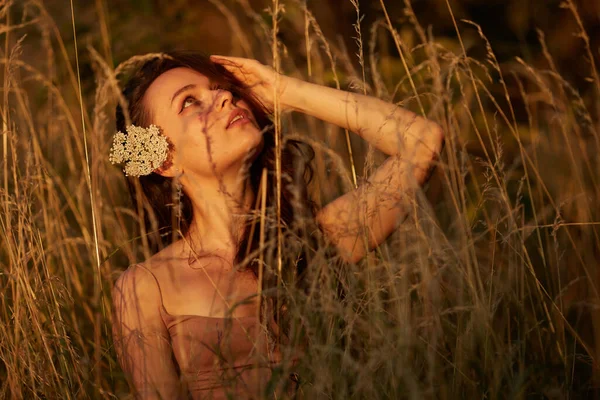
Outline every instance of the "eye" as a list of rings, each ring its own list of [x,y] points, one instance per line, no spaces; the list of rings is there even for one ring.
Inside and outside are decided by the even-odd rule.
[[[197,99],[195,97],[191,96],[186,96],[183,100],[182,105],[180,111],[180,113],[186,108],[197,103],[199,103]]]

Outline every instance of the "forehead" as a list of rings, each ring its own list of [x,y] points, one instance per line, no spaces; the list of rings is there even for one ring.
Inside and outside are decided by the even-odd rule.
[[[210,87],[210,81],[206,76],[192,69],[183,67],[179,67],[166,71],[154,80],[145,93],[145,100],[150,107],[158,105],[170,104],[173,94],[178,90],[187,85],[193,84],[202,87]]]

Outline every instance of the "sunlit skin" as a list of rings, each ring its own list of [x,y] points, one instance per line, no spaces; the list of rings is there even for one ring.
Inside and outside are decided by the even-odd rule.
[[[162,306],[171,315],[226,317],[235,304],[256,294],[257,282],[251,271],[237,271],[232,267],[240,234],[240,216],[246,213],[255,200],[255,194],[248,189],[246,170],[256,149],[260,149],[262,134],[249,113],[250,121],[226,128],[232,111],[237,107],[249,109],[242,101],[234,102],[230,92],[213,87],[206,77],[190,69],[178,68],[164,73],[151,84],[144,97],[144,103],[151,116],[151,122],[159,126],[173,145],[170,165],[155,171],[168,177],[178,176],[194,206],[194,218],[188,236],[161,251],[142,264],[152,275],[138,268],[120,277],[113,293],[115,304],[124,304],[122,321],[127,321],[152,335],[166,335],[159,310]],[[211,57],[213,61],[221,64],[252,90],[259,100],[269,108],[278,103],[282,111],[302,112],[354,132],[389,157],[361,186],[339,197],[318,211],[316,221],[326,237],[338,250],[340,257],[349,262],[356,262],[390,235],[411,209],[406,200],[414,190],[425,182],[443,146],[443,133],[438,125],[409,111],[376,98],[329,88],[277,74],[273,69],[253,60],[230,57]],[[148,342],[144,347],[129,347],[127,360],[152,356],[159,368],[153,376],[166,383],[157,389],[164,398],[171,398],[178,378],[175,367],[170,360],[170,350],[162,340]],[[248,302],[233,311],[233,318],[257,315],[256,302]],[[138,371],[134,378],[138,386],[148,388],[140,365],[128,365],[128,371]],[[187,261],[191,249],[200,255],[192,266]],[[160,283],[160,294],[155,279]]]
[[[262,135],[245,101],[234,102],[231,92],[216,87],[202,74],[188,68],[177,68],[165,72],[154,81],[147,91],[144,100],[155,124],[160,126],[173,145],[172,160],[169,168],[157,171],[162,175],[172,177],[179,174],[181,182],[194,207],[193,230],[204,249],[233,247],[231,210],[245,208],[253,196],[246,183],[243,165],[248,165],[249,157],[261,143]],[[231,112],[237,108],[248,110],[250,121],[239,122],[227,128]]]
[[[346,261],[357,261],[389,236],[406,213],[400,203],[406,191],[423,183],[442,147],[443,135],[438,125],[409,111],[375,98],[325,87],[278,74],[272,69],[254,60],[213,55],[212,60],[223,65],[253,90],[254,94],[270,108],[278,100],[282,111],[303,112],[357,133],[374,146],[391,157],[369,177],[368,183],[342,196],[319,210],[315,219]],[[172,164],[155,172],[172,177],[178,175],[194,207],[194,216],[187,240],[180,241],[157,255],[153,259],[185,257],[191,245],[195,252],[204,255],[204,275],[209,276],[207,289],[221,279],[225,271],[232,270],[241,225],[239,219],[253,204],[255,194],[248,187],[246,169],[256,149],[261,145],[262,135],[250,113],[251,121],[226,128],[232,111],[237,107],[249,110],[249,106],[242,101],[235,102],[231,93],[216,87],[202,74],[188,68],[177,68],[165,72],[154,81],[145,94],[144,102],[154,124],[160,126],[173,145]],[[231,291],[249,293],[230,283],[227,290],[223,288],[207,302],[172,301],[183,306],[187,313],[205,312],[211,314],[224,312],[237,296]],[[182,282],[193,283],[191,277],[186,277]]]

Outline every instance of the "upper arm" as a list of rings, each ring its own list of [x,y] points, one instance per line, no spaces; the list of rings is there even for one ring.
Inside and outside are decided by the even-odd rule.
[[[160,315],[161,298],[157,283],[153,275],[142,266],[132,266],[121,275],[113,287],[113,337],[118,358],[121,366],[133,383],[137,398],[149,399],[160,398],[179,398],[181,384],[172,359],[172,353],[168,333]]]
[[[425,182],[429,175],[441,150],[443,143],[443,133],[437,129],[425,139],[408,147],[411,151],[406,151],[398,155],[389,157],[369,178],[366,182],[354,190],[341,196],[325,206],[316,214],[316,219],[321,229],[332,243],[336,246],[341,257],[350,262],[359,261],[369,251],[383,242],[406,216],[410,205],[410,191]]]

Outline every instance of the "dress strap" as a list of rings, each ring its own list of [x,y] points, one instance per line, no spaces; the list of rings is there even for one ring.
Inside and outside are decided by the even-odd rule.
[[[155,274],[148,268],[140,263],[135,263],[137,264],[133,264],[128,268],[134,268],[138,267],[143,270],[147,272],[153,278],[159,293],[160,300],[160,304],[159,311],[161,315],[161,320],[167,329],[169,325],[168,321],[165,321],[165,315],[168,316],[170,315],[164,306],[163,296],[159,281]]]

